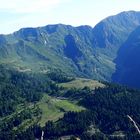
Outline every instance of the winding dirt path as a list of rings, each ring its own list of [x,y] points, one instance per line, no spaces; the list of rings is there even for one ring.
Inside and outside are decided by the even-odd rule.
[[[42,133],[41,140],[45,139],[43,138],[44,136],[44,131],[42,131]]]
[[[132,118],[131,116],[127,115],[127,116],[129,119],[133,124],[140,136],[140,130],[136,123]]]

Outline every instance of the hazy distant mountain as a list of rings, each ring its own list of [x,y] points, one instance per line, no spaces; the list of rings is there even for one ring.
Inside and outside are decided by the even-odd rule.
[[[74,75],[88,77],[100,80],[106,80],[111,81],[112,75],[116,70],[118,74],[118,69],[119,63],[117,60],[119,56],[117,52],[127,39],[129,35],[129,41],[131,37],[130,33],[136,29],[140,24],[140,12],[128,11],[130,12],[123,12],[117,15],[109,17],[103,20],[99,23],[93,28],[89,26],[85,26],[73,27],[69,25],[58,24],[56,25],[48,25],[44,27],[34,28],[24,28],[12,34],[0,36],[0,63],[5,63],[21,71],[26,71],[45,72],[51,69],[60,69],[65,72],[69,74]],[[114,81],[120,82],[116,77]],[[116,63],[118,65],[115,67]],[[132,85],[136,84],[129,84]],[[113,60],[116,59],[116,61]]]
[[[140,69],[140,36],[140,25],[137,29],[132,32],[125,43],[123,44],[118,52],[118,54],[116,60],[115,60],[117,68],[116,66],[116,72],[113,76],[113,80],[120,83],[135,87],[140,87],[140,73],[139,75]]]

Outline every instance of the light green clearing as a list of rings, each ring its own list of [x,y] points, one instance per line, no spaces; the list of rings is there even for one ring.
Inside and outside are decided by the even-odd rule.
[[[76,88],[81,89],[85,87],[89,87],[90,89],[94,89],[98,87],[105,87],[105,85],[95,80],[88,79],[82,78],[76,78],[75,80],[65,83],[58,84],[61,86],[65,88],[70,88],[68,89],[72,88]]]
[[[48,96],[49,95],[45,94],[44,95],[41,101],[37,103],[42,112],[41,118],[39,122],[40,125],[43,126],[44,126],[47,121],[50,120],[56,121],[57,120],[62,117],[63,117],[64,113],[70,111],[74,111],[78,112],[84,110],[84,108],[80,106],[76,105],[76,103],[74,102],[69,101],[65,99],[61,100],[63,99],[60,99]]]
[[[76,105],[76,102],[69,101],[65,99],[61,99],[53,97],[51,97],[46,94],[44,94],[42,99],[38,102],[35,105],[36,106],[34,109],[34,105],[34,104],[31,103],[27,105],[24,105],[22,104],[17,107],[17,111],[13,113],[12,114],[2,118],[0,118],[0,121],[4,121],[4,119],[8,119],[7,120],[12,118],[17,114],[15,113],[19,113],[25,109],[26,110],[28,108],[32,109],[32,113],[34,113],[34,111],[36,108],[37,107],[39,107],[42,113],[38,117],[33,114],[31,115],[35,116],[31,118],[33,119],[28,119],[23,121],[18,127],[14,127],[13,130],[16,130],[28,128],[30,126],[34,123],[38,121],[38,125],[39,123],[42,127],[45,126],[45,123],[50,120],[55,121],[59,120],[58,119],[63,117],[64,113],[70,111],[74,111],[78,112],[83,110],[86,108]]]

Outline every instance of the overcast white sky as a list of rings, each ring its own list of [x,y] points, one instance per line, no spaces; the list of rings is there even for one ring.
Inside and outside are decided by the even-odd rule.
[[[23,27],[31,27],[44,26],[48,24],[55,24],[59,23],[68,24],[75,26],[84,25],[89,25],[93,26],[99,22],[99,21],[108,16],[116,14],[120,12],[125,11],[131,10],[140,11],[140,0],[0,0],[0,34],[5,33],[3,34],[11,33]]]

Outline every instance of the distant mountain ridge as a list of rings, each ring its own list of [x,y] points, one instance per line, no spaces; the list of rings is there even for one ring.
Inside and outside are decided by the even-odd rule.
[[[126,85],[135,87],[139,88],[140,78],[140,73],[139,75],[140,67],[140,34],[140,26],[139,26],[131,33],[126,41],[121,47],[118,52],[117,59],[116,57],[115,61],[117,68],[116,66],[116,71],[113,75],[112,78],[113,80],[122,84],[126,84]]]
[[[116,73],[122,73],[123,66],[122,59],[119,52],[124,45],[128,40],[131,42],[131,34],[140,24],[140,12],[130,11],[126,12],[123,12],[117,15],[109,17],[103,20],[99,23],[93,28],[89,26],[83,26],[75,27],[68,25],[59,24],[55,25],[48,25],[44,27],[32,28],[24,28],[12,34],[6,35],[0,35],[0,63],[5,64],[19,70],[39,72],[46,72],[52,69],[59,69],[63,71],[68,74],[73,75],[101,80],[110,81],[120,82],[121,74],[119,74],[115,78]],[[136,87],[140,87],[140,84],[129,84],[126,82],[121,82],[121,83]],[[130,56],[125,54],[125,48],[121,55],[131,58],[134,55]],[[137,67],[137,72],[139,71],[139,67]],[[137,75],[140,75],[138,72]],[[139,57],[136,58],[139,59]]]

